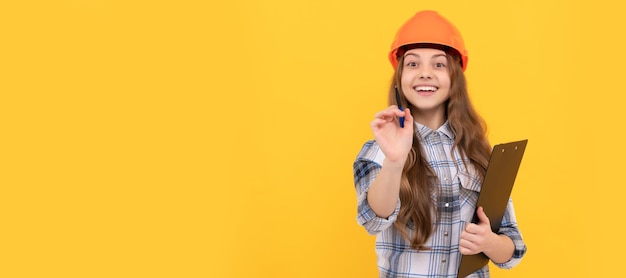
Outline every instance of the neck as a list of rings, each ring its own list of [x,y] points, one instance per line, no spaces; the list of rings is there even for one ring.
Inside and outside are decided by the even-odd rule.
[[[436,111],[432,112],[424,111],[415,111],[413,116],[416,122],[426,126],[433,130],[436,130],[444,124],[446,120],[445,111]]]

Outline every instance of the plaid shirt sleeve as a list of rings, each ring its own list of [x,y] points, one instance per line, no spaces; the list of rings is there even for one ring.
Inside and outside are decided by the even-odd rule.
[[[497,267],[505,269],[511,269],[519,263],[526,252],[527,248],[522,238],[521,233],[517,225],[515,214],[514,212],[513,203],[511,199],[509,199],[505,213],[502,220],[500,230],[499,228],[498,234],[503,234],[507,236],[513,240],[515,247],[513,255],[511,259],[507,262],[499,264],[495,264]]]
[[[400,202],[399,198],[394,212],[387,218],[378,217],[369,205],[367,199],[367,193],[371,185],[380,171],[382,166],[382,162],[384,155],[375,141],[371,140],[364,144],[353,165],[354,177],[354,182],[357,194],[357,222],[365,228],[369,234],[374,235],[390,227],[396,221],[400,207]]]

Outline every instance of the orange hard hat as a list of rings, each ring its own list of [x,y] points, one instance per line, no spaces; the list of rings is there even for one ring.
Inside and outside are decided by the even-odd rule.
[[[457,51],[460,54],[463,71],[467,68],[468,56],[463,39],[458,29],[449,21],[440,15],[435,11],[420,11],[411,18],[400,27],[391,46],[391,50],[389,54],[389,59],[393,67],[396,68],[398,62],[397,57],[400,47],[413,44],[422,44],[420,43],[441,45],[449,47]]]

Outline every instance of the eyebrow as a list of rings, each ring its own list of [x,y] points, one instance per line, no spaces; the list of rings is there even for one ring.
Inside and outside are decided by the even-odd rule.
[[[432,56],[432,59],[439,57],[446,57],[448,56],[444,53],[439,53],[441,54],[436,54]],[[418,54],[414,53],[408,53],[404,55],[405,59],[407,57],[410,55],[415,56],[419,58],[421,58]]]

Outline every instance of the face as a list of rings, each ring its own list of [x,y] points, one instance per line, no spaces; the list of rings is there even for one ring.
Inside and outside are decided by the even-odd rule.
[[[401,80],[401,87],[406,99],[418,109],[414,112],[420,115],[428,117],[441,117],[445,115],[445,105],[450,95],[450,76],[448,66],[448,61],[446,54],[443,50],[427,48],[416,48],[407,51],[404,55],[404,59]]]

